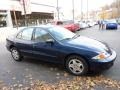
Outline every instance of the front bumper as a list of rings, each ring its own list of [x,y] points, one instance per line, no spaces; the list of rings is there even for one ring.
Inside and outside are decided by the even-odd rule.
[[[9,51],[10,51],[10,47],[7,43],[6,45],[6,49]]]
[[[108,69],[112,66],[113,66],[115,60],[117,56],[115,51],[112,50],[112,55],[109,57],[103,60],[94,60],[92,59],[90,63],[90,70],[93,71],[100,71]]]

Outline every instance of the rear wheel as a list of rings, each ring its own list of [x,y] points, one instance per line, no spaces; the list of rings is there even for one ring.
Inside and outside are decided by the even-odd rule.
[[[88,66],[85,60],[82,58],[78,56],[74,55],[75,56],[71,56],[67,58],[66,65],[67,70],[71,73],[75,75],[79,75],[77,76],[81,75],[85,75],[88,71]]]
[[[21,61],[22,59],[22,57],[20,53],[17,48],[13,47],[11,50],[11,54],[14,60],[17,61]]]

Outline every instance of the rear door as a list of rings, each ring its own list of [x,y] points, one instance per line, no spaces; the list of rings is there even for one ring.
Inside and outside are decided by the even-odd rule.
[[[32,41],[30,40],[32,40],[34,28],[27,28],[18,33],[17,37],[16,35],[15,44],[16,48],[18,48],[22,54],[26,55],[24,56],[28,56],[32,55],[33,45]]]

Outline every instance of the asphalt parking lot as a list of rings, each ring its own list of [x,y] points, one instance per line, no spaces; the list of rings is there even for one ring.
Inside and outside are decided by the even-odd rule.
[[[2,37],[3,34],[1,32],[0,37],[1,41],[0,42],[0,80],[4,82],[7,85],[22,84],[26,85],[28,84],[32,84],[32,81],[36,80],[40,80],[52,83],[57,82],[60,80],[64,80],[66,79],[68,80],[73,78],[75,76],[69,75],[67,75],[65,70],[62,66],[55,64],[43,62],[39,60],[29,59],[30,58],[25,59],[21,62],[15,62],[12,58],[10,54],[11,53],[7,51],[5,47],[5,37],[3,40]],[[110,46],[111,47],[117,52],[117,58],[113,67],[108,70],[101,73],[103,75],[107,77],[109,77],[116,80],[120,80],[120,68],[119,70],[120,64],[120,60],[119,62],[120,56],[120,29],[116,30],[99,30],[97,25],[94,27],[83,30],[78,31],[77,33],[81,35],[82,35],[96,39],[101,40],[107,42]]]

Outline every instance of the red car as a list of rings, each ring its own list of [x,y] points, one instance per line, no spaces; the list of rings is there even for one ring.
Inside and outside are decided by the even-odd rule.
[[[80,28],[79,24],[75,23],[71,20],[67,21],[64,21],[63,23],[65,28],[69,29],[70,31],[74,32],[80,29]]]
[[[73,32],[74,32],[80,29],[80,28],[79,24],[75,23],[71,20],[67,21],[55,21],[51,23],[55,25],[60,25],[69,30]]]

